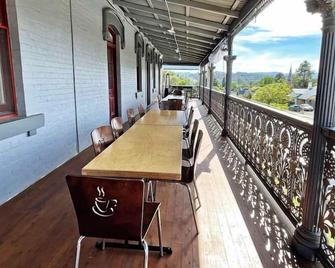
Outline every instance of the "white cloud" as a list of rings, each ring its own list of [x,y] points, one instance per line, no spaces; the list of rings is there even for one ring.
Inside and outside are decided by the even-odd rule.
[[[277,41],[282,38],[315,35],[320,35],[321,33],[322,22],[320,14],[312,14],[307,12],[304,0],[276,0],[266,8],[254,21],[248,25],[256,29],[255,33],[248,34],[241,32],[236,39],[241,41],[256,42]]]

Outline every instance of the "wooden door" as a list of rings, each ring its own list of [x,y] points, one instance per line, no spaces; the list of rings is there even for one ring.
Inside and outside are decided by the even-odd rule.
[[[110,119],[114,118],[114,117],[118,116],[118,102],[117,89],[116,68],[116,50],[115,35],[113,35],[113,42],[108,42],[107,48],[108,66],[108,79],[109,97],[110,115]]]

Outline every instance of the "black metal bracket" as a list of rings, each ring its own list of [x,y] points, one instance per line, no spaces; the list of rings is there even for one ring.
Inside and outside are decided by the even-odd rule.
[[[108,242],[106,240],[105,244],[105,248],[119,248],[123,249],[140,250],[144,250],[144,249],[141,243],[135,244],[124,243]],[[150,245],[148,245],[149,252],[150,251],[160,252],[160,246]],[[165,253],[167,255],[171,255],[172,253],[172,248],[170,247],[163,247],[163,253]],[[102,241],[97,241],[96,246],[96,248],[103,250],[102,243],[103,245]]]

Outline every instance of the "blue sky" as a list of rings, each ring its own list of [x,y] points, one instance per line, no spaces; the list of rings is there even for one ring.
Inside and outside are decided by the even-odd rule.
[[[235,37],[234,46],[234,55],[237,55],[237,59],[234,63],[234,72],[267,72],[271,71],[288,73],[290,66],[295,70],[303,60],[307,60],[312,63],[312,68],[316,71],[318,70],[321,39],[321,16],[317,14],[313,15],[307,12],[304,0],[276,0],[260,14],[248,26]],[[222,70],[223,63],[219,61],[217,69]]]

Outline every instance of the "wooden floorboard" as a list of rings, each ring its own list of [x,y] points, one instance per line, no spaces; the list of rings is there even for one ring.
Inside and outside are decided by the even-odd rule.
[[[164,244],[173,248],[173,255],[160,258],[157,253],[150,253],[149,267],[195,267],[213,268],[230,267],[297,267],[301,266],[291,253],[288,243],[289,238],[284,237],[286,227],[267,221],[264,211],[257,210],[240,184],[236,182],[242,170],[234,171],[231,159],[236,160],[225,139],[218,136],[219,130],[211,116],[207,116],[205,108],[193,100],[192,105],[197,106],[194,116],[200,120],[200,128],[205,132],[196,172],[198,186],[203,206],[197,211],[200,233],[197,237],[186,188],[180,185],[163,183],[158,185],[157,199],[162,203],[161,212]],[[73,267],[75,246],[78,235],[76,219],[65,181],[65,174],[78,174],[83,166],[93,158],[93,150],[89,148],[51,173],[19,195],[0,207],[0,267]],[[80,263],[80,267],[120,267],[125,268],[141,267],[143,262],[143,252],[117,249],[101,251],[95,248],[96,239],[83,239]],[[146,239],[150,243],[158,244],[156,225],[154,223]],[[270,217],[274,217],[274,212],[270,211]],[[263,212],[263,219],[259,217]],[[268,248],[269,243],[274,246]],[[277,230],[278,226],[283,229]]]

